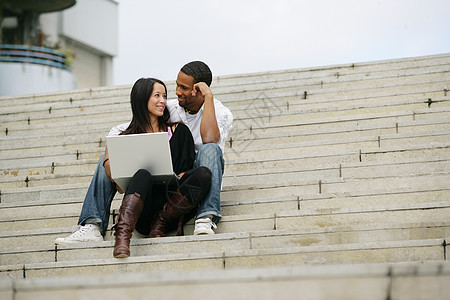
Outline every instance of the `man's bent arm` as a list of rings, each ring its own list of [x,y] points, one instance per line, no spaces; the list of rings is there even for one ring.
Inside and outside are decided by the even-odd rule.
[[[194,90],[193,88],[195,94],[198,90],[204,98],[204,105],[202,118],[200,128],[200,132],[202,139],[203,144],[212,143],[218,143],[220,140],[220,131],[217,122],[215,113],[214,100],[212,92],[208,86],[203,82],[201,82],[194,85]]]

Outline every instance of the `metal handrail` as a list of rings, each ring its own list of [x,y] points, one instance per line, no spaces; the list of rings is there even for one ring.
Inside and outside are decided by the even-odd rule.
[[[67,55],[59,51],[50,48],[34,46],[1,44],[0,47],[0,62],[11,62],[28,63],[44,65],[50,66],[66,70],[71,70],[65,63],[67,58]]]

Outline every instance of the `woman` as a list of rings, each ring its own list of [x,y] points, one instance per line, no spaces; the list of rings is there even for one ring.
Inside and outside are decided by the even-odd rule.
[[[113,226],[115,238],[115,243],[113,256],[117,258],[129,257],[130,253],[129,245],[134,228],[142,234],[157,237],[165,236],[166,232],[175,229],[178,223],[178,234],[182,234],[183,216],[193,211],[197,204],[209,191],[211,179],[211,173],[208,168],[202,167],[191,170],[194,162],[195,152],[193,138],[187,126],[183,124],[168,124],[169,113],[166,107],[166,100],[167,90],[165,85],[162,81],[152,78],[140,78],[133,86],[130,98],[133,116],[130,125],[119,134],[133,134],[159,132],[168,132],[169,135],[173,169],[180,179],[176,184],[165,186],[153,184],[151,170],[140,169],[135,173],[128,186],[121,204],[117,223]],[[106,148],[103,165],[108,176],[112,181],[111,177],[108,153]],[[119,192],[123,192],[117,186]]]

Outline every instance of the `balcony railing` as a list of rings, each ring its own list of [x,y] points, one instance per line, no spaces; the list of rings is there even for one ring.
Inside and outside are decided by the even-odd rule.
[[[59,51],[44,47],[32,46],[20,45],[16,45],[0,44],[0,62],[4,62],[27,63],[36,64],[50,66],[66,70],[71,70],[66,64],[67,55]]]

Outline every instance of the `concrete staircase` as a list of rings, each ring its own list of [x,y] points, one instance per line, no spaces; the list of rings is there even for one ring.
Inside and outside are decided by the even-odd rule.
[[[0,299],[50,299],[127,298],[196,299],[207,296],[222,299],[300,299],[450,299],[450,264],[447,256],[450,233],[450,53],[434,56],[220,77],[214,79],[212,88],[216,97],[232,110],[235,119],[225,152],[226,163],[222,194],[223,218],[215,236],[192,236],[193,220],[186,225],[186,236],[151,239],[135,235],[132,241],[131,257],[127,259],[112,259],[113,239],[108,232],[104,242],[78,246],[54,246],[53,239],[69,235],[77,221],[83,200],[99,156],[104,150],[106,134],[112,126],[130,120],[129,97],[131,86],[124,86],[0,99]],[[122,198],[117,195],[113,202],[112,225]],[[174,82],[168,82],[169,98],[174,98]]]

